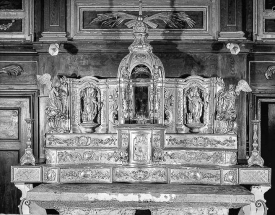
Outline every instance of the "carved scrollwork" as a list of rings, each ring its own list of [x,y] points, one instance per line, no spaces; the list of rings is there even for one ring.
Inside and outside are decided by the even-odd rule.
[[[60,175],[60,181],[63,182],[74,182],[78,181],[87,182],[85,181],[94,182],[110,182],[111,178],[111,173],[110,169],[89,169],[85,170],[69,169],[62,169]]]
[[[116,146],[117,144],[117,139],[113,135],[110,137],[104,139],[88,137],[84,136],[79,136],[72,138],[67,139],[63,139],[55,137],[53,135],[48,138],[48,142],[50,146],[60,146],[64,145],[69,146],[89,146],[96,147],[109,146],[107,147]]]
[[[171,136],[169,136],[166,140],[168,146],[172,146],[191,147],[222,147],[220,146],[226,147],[230,147],[234,146],[236,141],[230,137],[229,138],[224,140],[220,140],[212,138],[206,137],[196,137],[181,139],[174,138]]]
[[[215,174],[208,172],[202,172],[198,170],[186,170],[180,171],[182,170],[174,171],[174,169],[171,173],[171,180],[177,181],[181,180],[186,181],[186,180],[196,182],[204,180],[209,182],[210,183],[211,181],[215,182],[219,182],[220,178],[220,173]]]
[[[184,164],[188,163],[203,164],[216,164],[214,165],[220,164],[224,164],[225,162],[225,158],[224,160],[225,155],[223,152],[219,151],[214,152],[194,151],[165,151],[164,154],[164,161],[160,163],[171,164]]]
[[[141,169],[129,168],[131,169],[115,169],[114,171],[114,175],[115,181],[129,181],[129,180],[133,182],[134,181],[161,181],[166,181],[167,174],[166,171],[167,170],[155,168]]]

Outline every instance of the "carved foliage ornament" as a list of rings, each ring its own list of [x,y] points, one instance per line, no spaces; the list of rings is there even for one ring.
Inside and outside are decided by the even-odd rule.
[[[230,147],[234,146],[236,141],[230,137],[227,139],[223,140],[223,141],[207,137],[195,137],[183,139],[181,140],[171,136],[169,136],[166,141],[168,146],[172,146],[191,147],[219,147],[221,146]]]
[[[51,146],[59,146],[63,145],[68,146],[90,146],[94,147],[111,146],[117,146],[117,140],[114,135],[105,139],[95,138],[94,138],[83,136],[76,137],[68,139],[62,139],[52,136],[48,138],[49,144]]]
[[[180,28],[185,28],[185,24],[186,24],[191,28],[195,25],[195,21],[190,18],[185,12],[163,12],[157,13],[151,16],[142,18],[142,9],[141,0],[140,2],[139,13],[138,17],[134,15],[129,14],[122,12],[115,12],[102,14],[98,14],[97,16],[98,17],[93,19],[90,23],[91,24],[96,22],[100,22],[102,24],[100,25],[105,25],[111,27],[115,27],[120,25],[123,23],[129,28],[135,27],[137,31],[138,30],[142,32],[144,31],[144,26],[139,24],[140,20],[148,26],[152,28],[157,28],[158,26],[159,25],[154,22],[156,20],[160,20],[164,22],[168,27],[177,29]]]
[[[220,180],[220,172],[219,172],[216,174],[215,174],[208,172],[204,172],[197,170],[191,170],[175,171],[175,170],[171,172],[171,179],[177,181],[182,180],[182,181],[186,180],[196,182],[204,180],[205,181],[212,182],[210,181],[219,182]]]
[[[14,65],[5,66],[7,67],[0,68],[0,74],[3,73],[3,74],[7,74],[11,76],[17,76],[21,75],[22,72],[24,72],[23,68],[19,65],[18,65],[12,64]]]

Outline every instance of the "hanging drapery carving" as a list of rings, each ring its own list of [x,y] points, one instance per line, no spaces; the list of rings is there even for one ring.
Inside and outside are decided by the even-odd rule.
[[[69,128],[68,105],[68,86],[67,79],[66,77],[62,77],[60,78],[56,76],[53,80],[51,90],[49,94],[49,103],[45,110],[47,118],[47,122],[49,130],[47,131],[51,132],[54,132],[65,133],[69,132]]]

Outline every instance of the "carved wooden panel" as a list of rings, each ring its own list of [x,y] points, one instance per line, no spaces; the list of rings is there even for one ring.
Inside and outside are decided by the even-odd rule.
[[[162,2],[145,0],[143,3],[143,16],[150,16],[162,12],[174,12],[172,13],[185,12],[195,23],[194,28],[191,29],[185,26],[184,29],[169,28],[167,23],[160,21],[155,21],[159,29],[151,29],[150,39],[159,39],[164,38],[175,39],[179,38],[206,39],[212,39],[216,37],[216,32],[218,25],[218,1],[214,0],[212,1],[208,0],[202,1],[197,0],[193,1],[175,2],[171,3],[163,1]],[[131,0],[126,2],[124,1],[116,1],[110,4],[110,2],[105,0],[99,0],[91,2],[86,0],[77,1],[73,0],[70,4],[70,15],[71,19],[68,23],[68,27],[70,35],[73,39],[120,39],[127,39],[132,38],[132,30],[127,28],[123,23],[115,29],[101,25],[101,22],[92,21],[98,16],[96,15],[113,12],[124,12],[133,15],[138,15],[138,2]],[[165,31],[168,27],[169,31]]]
[[[22,60],[19,57],[18,61],[15,61],[13,57],[13,60],[1,60],[0,63],[0,70],[4,68],[6,68],[10,66],[17,66],[20,70],[20,74],[16,75],[15,74],[11,75],[5,74],[0,73],[0,83],[3,87],[3,85],[20,84],[24,83],[25,84],[32,85],[36,85],[37,81],[36,74],[37,76],[38,70],[38,62],[36,61],[30,61]]]

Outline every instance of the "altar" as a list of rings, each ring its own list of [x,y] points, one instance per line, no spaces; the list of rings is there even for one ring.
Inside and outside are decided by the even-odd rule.
[[[129,47],[129,54],[124,57],[119,65],[117,78],[102,79],[90,76],[76,78],[59,75],[52,78],[49,97],[40,110],[45,114],[45,144],[46,164],[35,164],[30,146],[30,144],[21,160],[21,166],[12,166],[12,180],[23,193],[21,207],[22,214],[32,213],[32,204],[44,209],[56,209],[61,215],[92,215],[96,214],[107,215],[134,215],[137,209],[149,209],[153,215],[229,215],[229,208],[242,208],[239,214],[265,215],[266,211],[263,195],[270,187],[270,168],[264,167],[257,143],[259,132],[258,121],[254,120],[253,152],[248,161],[248,165],[237,165],[238,139],[238,120],[236,100],[240,94],[250,93],[251,89],[244,79],[235,84],[229,84],[219,77],[190,76],[185,78],[165,78],[165,69],[161,61],[152,51],[152,47],[147,40],[148,29],[141,15],[133,27],[134,41]],[[241,185],[253,185],[251,192]],[[30,121],[29,138],[31,138],[31,123]],[[33,189],[33,183],[41,183]]]

